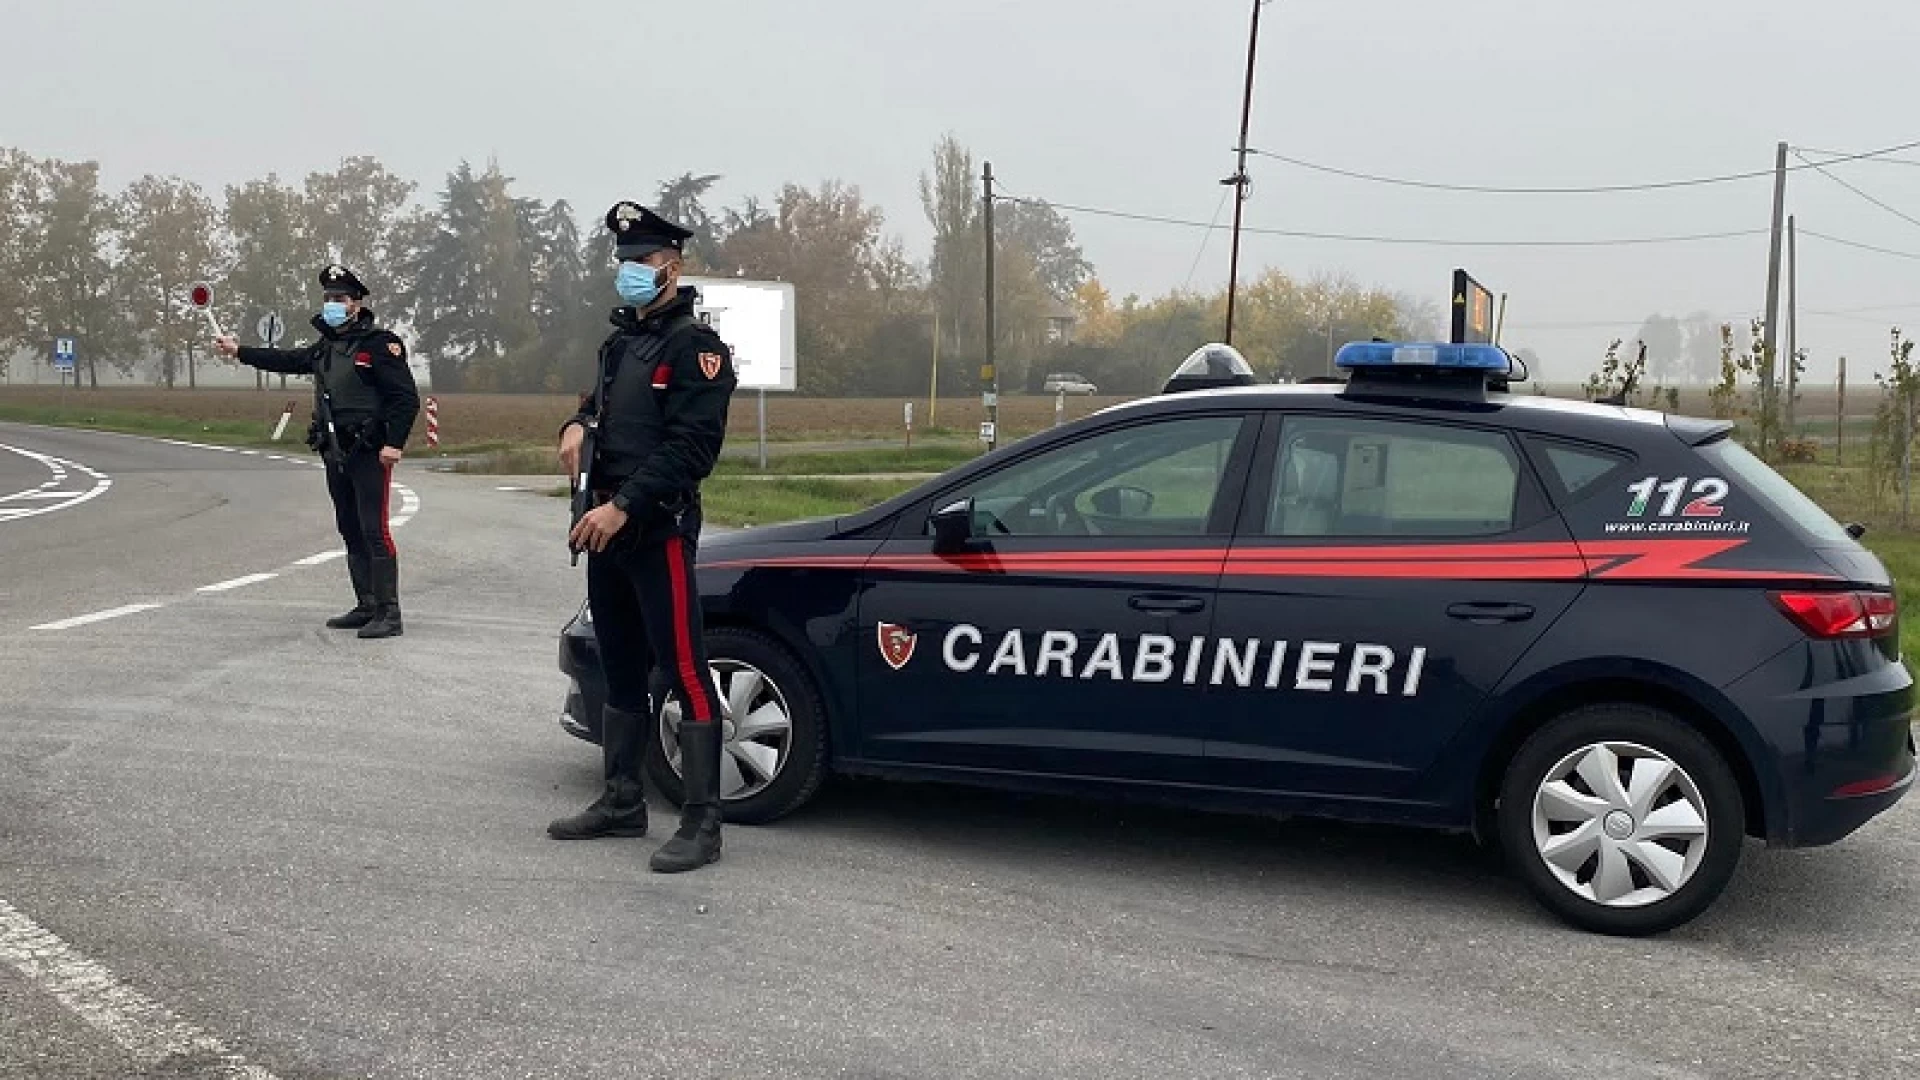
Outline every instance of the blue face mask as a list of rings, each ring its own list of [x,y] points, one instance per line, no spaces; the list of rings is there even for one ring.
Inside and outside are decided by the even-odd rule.
[[[324,303],[321,314],[323,320],[329,327],[338,328],[344,325],[348,320],[348,313],[347,306],[344,302],[330,301]]]
[[[660,294],[659,273],[655,268],[636,262],[623,262],[618,270],[615,281],[616,291],[626,303],[643,308],[652,303]]]

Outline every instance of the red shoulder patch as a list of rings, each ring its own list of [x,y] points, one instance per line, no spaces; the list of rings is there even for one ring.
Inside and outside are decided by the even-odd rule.
[[[356,367],[368,368],[372,366],[372,355],[364,350],[355,354],[354,361]]]
[[[700,369],[706,378],[711,380],[717,377],[724,363],[724,359],[720,354],[708,352],[701,352],[698,357]]]

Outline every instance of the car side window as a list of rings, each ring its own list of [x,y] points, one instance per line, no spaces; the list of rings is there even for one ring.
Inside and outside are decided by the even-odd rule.
[[[950,495],[949,499],[974,498],[974,533],[984,538],[999,536],[1205,536],[1231,453],[1245,420],[1237,416],[1211,416],[1154,421],[1094,434],[1012,464]]]
[[[1450,537],[1497,534],[1512,529],[1522,472],[1518,456],[1506,435],[1491,431],[1365,418],[1299,416],[1284,420],[1266,524],[1267,535],[1290,537]]]
[[[1628,454],[1593,447],[1532,439],[1549,472],[1560,485],[1564,495],[1573,498],[1583,497],[1593,485],[1632,459]]]

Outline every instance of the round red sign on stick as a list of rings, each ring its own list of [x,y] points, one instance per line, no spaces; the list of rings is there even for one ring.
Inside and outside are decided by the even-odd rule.
[[[210,308],[213,292],[209,284],[202,282],[191,286],[189,296],[192,306],[201,311],[217,336],[224,336],[224,332],[220,327]]]

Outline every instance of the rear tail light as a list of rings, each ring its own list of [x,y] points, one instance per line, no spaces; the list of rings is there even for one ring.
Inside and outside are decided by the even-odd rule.
[[[1873,638],[1891,635],[1897,623],[1897,601],[1892,594],[1872,592],[1784,592],[1774,594],[1773,600],[1793,621],[1812,637],[1823,639]]]

